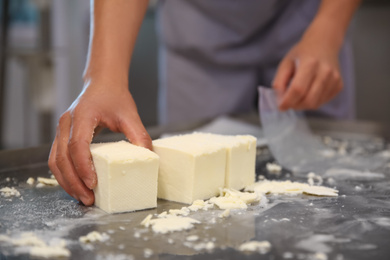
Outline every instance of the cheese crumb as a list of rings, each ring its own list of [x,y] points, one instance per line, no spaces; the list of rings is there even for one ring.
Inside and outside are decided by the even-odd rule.
[[[57,257],[70,257],[71,253],[66,247],[66,243],[64,240],[60,240],[57,244],[53,245],[49,245],[44,241],[36,236],[33,232],[26,232],[21,234],[20,238],[16,239],[11,238],[6,236],[1,236],[0,241],[8,242],[13,244],[15,246],[21,247],[26,246],[30,246],[29,252],[30,256],[35,257],[45,258],[49,259]]]
[[[185,239],[188,241],[193,242],[199,240],[199,236],[195,235],[190,235],[192,236],[189,236]]]
[[[251,203],[260,201],[261,196],[260,198],[259,194],[255,193],[242,192],[232,189],[221,189],[220,192],[220,197],[214,197],[209,200],[209,202],[213,203],[219,207],[221,209],[245,209],[247,208],[247,204],[251,204]]]
[[[56,179],[48,178],[39,177],[37,178],[38,184],[43,184],[43,186],[58,186],[59,184]]]
[[[313,186],[316,185],[321,185],[323,182],[323,178],[320,176],[312,172],[309,172],[307,176],[309,185]]]
[[[31,177],[30,176],[26,182],[27,184],[32,185],[35,183],[35,179]]]
[[[30,256],[37,257],[39,257],[49,259],[60,257],[70,257],[71,253],[67,248],[64,248],[60,246],[45,246],[43,247],[32,247],[30,250]]]
[[[181,209],[170,209],[169,212],[170,215],[179,215],[188,216],[190,211],[188,208],[184,207]]]
[[[92,243],[97,241],[102,242],[104,242],[108,240],[110,236],[105,233],[100,233],[96,231],[92,231],[85,236],[81,236],[79,239],[80,242],[83,243]]]
[[[269,173],[278,174],[281,172],[282,168],[281,166],[275,163],[267,163],[266,166],[267,170]]]
[[[193,248],[197,251],[206,250],[210,251],[214,249],[215,247],[215,246],[214,242],[210,242],[212,241],[205,243],[200,243],[194,246]]]
[[[141,222],[141,226],[142,225],[146,227],[149,227],[150,225],[150,220],[151,220],[153,216],[154,215],[150,214]]]
[[[226,209],[218,216],[221,218],[226,218],[230,216],[230,209]]]
[[[319,252],[315,253],[313,256],[313,260],[328,260],[328,258],[326,254]]]
[[[249,252],[257,252],[261,254],[265,254],[269,252],[271,248],[271,244],[267,241],[250,241],[240,245],[239,249],[240,251]]]
[[[13,196],[18,197],[20,197],[20,192],[16,189],[13,187],[9,188],[11,187],[5,187],[0,189],[1,196],[2,196],[6,198]]]
[[[150,258],[153,254],[154,253],[153,250],[149,249],[150,248],[145,248],[144,251],[144,257],[146,258]]]
[[[172,232],[192,229],[194,226],[194,224],[199,224],[200,222],[199,221],[192,218],[186,217],[181,217],[173,215],[170,215],[165,218],[152,219],[152,215],[150,215],[144,219],[141,223],[142,226],[143,224],[146,228],[147,227],[151,226],[153,231],[156,233],[167,234],[165,233]]]
[[[257,193],[264,194],[283,194],[292,195],[305,194],[312,195],[321,196],[338,197],[338,190],[322,186],[310,186],[309,184],[296,182],[292,182],[288,180],[286,181],[274,181],[264,180],[256,183],[245,188],[246,191],[253,191]]]
[[[203,208],[205,205],[205,201],[201,200],[195,200],[192,204],[192,205],[187,208],[190,209],[192,211],[198,211],[198,210]]]

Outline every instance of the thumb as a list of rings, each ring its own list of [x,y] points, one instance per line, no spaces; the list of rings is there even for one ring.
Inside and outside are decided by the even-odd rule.
[[[120,120],[119,129],[126,137],[132,144],[146,148],[150,150],[153,150],[152,141],[143,124],[141,120],[138,115],[124,118]]]
[[[280,101],[281,98],[285,93],[292,78],[294,74],[295,68],[295,64],[293,59],[289,57],[285,57],[280,63],[279,65],[273,81],[272,86],[276,93]]]

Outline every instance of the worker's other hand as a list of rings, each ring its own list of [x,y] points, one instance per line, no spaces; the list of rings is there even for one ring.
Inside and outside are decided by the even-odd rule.
[[[61,117],[57,129],[56,136],[53,142],[48,162],[50,169],[66,192],[76,199],[88,206],[94,204],[94,194],[92,190],[97,184],[97,178],[94,168],[90,151],[90,144],[94,135],[95,129],[99,127],[106,127],[115,132],[120,132],[124,133],[131,143],[151,149],[152,145],[151,140],[142,123],[138,114],[135,103],[128,89],[127,85],[119,86],[111,86],[98,83],[94,83],[88,82],[80,95],[69,108]]]
[[[309,110],[318,109],[320,106],[329,101],[341,91],[343,84],[340,73],[338,55],[339,49],[326,44],[320,36],[316,35],[310,35],[305,37],[290,50],[280,63],[272,85],[277,94],[279,109],[283,111],[288,109],[303,110]]]

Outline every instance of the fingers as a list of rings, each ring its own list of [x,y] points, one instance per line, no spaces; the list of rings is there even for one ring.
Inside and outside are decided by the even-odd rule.
[[[309,89],[307,95],[293,108],[298,110],[309,109],[313,110],[318,108],[322,103],[321,102],[325,97],[325,92],[330,82],[329,75],[326,74],[328,73],[318,73],[318,74],[313,82],[312,86]]]
[[[94,134],[94,130],[98,123],[98,118],[89,115],[87,116],[78,116],[74,115],[71,120],[72,124],[72,130],[70,136],[68,147],[69,151],[74,167],[84,184],[90,189],[96,188],[97,182],[97,177],[95,172],[91,154],[90,151],[90,144],[92,140]]]
[[[66,113],[60,118],[59,126],[57,131],[56,144],[57,146],[55,158],[55,163],[60,173],[57,172],[55,176],[63,176],[58,178],[62,182],[61,186],[72,196],[86,205],[92,205],[94,201],[94,195],[92,191],[88,189],[78,175],[75,168],[68,147],[72,121],[70,113]]]
[[[290,81],[294,74],[295,67],[294,62],[294,60],[289,57],[287,57],[281,62],[277,70],[274,80],[272,84],[273,89],[275,90],[279,99],[284,95],[286,91]]]
[[[279,104],[279,109],[283,111],[291,108],[295,108],[296,105],[300,103],[302,99],[304,99],[308,91],[312,84],[315,77],[315,72],[317,69],[318,63],[313,59],[305,59],[299,62],[296,62],[295,74],[293,77],[289,87],[283,96]]]
[[[124,118],[120,119],[119,124],[119,130],[123,133],[124,133],[127,139],[133,144],[144,147],[150,150],[153,150],[152,145],[152,141],[149,135],[143,125],[141,120],[138,115],[129,115]]]
[[[51,171],[60,185],[60,186],[64,188],[65,191],[73,197],[76,198],[76,196],[72,194],[72,192],[68,187],[60,171],[57,166],[56,161],[57,143],[57,139],[56,137],[52,145],[49,157],[48,164],[49,167]]]
[[[331,100],[342,90],[343,86],[343,81],[339,71],[333,71],[331,74],[332,83],[330,83],[330,87],[331,85],[332,87],[325,88],[325,92],[322,99],[321,99],[320,103],[323,104]]]
[[[342,82],[338,72],[334,71],[330,66],[322,65],[317,72],[317,76],[304,99],[298,104],[293,109],[310,109],[312,110],[317,109],[326,102],[335,96],[341,89]]]

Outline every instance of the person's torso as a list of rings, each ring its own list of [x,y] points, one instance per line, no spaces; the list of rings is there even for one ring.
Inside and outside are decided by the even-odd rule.
[[[319,0],[243,0],[239,1],[231,0],[192,0],[188,1],[178,0],[160,0],[158,10],[158,30],[161,43],[170,50],[177,52],[181,52],[185,55],[204,58],[214,63],[220,63],[226,65],[255,65],[278,62],[293,44],[299,40],[303,32],[314,17],[319,5]]]

